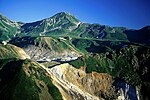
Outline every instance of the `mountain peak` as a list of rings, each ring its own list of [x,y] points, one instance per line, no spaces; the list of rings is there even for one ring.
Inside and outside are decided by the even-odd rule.
[[[61,12],[54,15],[55,16],[50,17],[50,19],[54,19],[59,20],[59,19],[64,20],[68,20],[69,22],[76,23],[80,22],[76,17],[69,13],[65,12]]]
[[[57,14],[66,15],[71,15],[69,13],[65,12],[60,12],[56,14],[57,16]]]
[[[55,15],[54,16],[62,15],[65,16],[74,16],[69,13],[65,12],[60,12]]]

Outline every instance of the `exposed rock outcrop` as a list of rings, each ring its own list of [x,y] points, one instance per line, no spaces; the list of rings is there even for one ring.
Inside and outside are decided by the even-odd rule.
[[[93,72],[88,74],[83,71],[84,70],[77,69],[73,67],[67,63],[57,66],[54,67],[48,70],[51,75],[53,82],[60,91],[61,92],[64,99],[67,100],[77,100],[81,99],[86,100],[91,100],[108,99],[113,99],[115,96],[115,91],[112,84],[113,83],[113,79],[112,76],[109,75],[104,73],[99,73]]]
[[[16,38],[9,42],[11,43],[18,46],[19,47],[23,48],[31,58],[37,61],[43,61],[60,60],[71,60],[80,56],[80,54],[72,45],[68,44],[67,40],[61,40],[57,38],[47,37],[35,37],[25,36],[27,37],[17,38]]]

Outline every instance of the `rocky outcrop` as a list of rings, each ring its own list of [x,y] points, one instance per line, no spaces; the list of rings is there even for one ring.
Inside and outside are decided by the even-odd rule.
[[[62,95],[64,100],[139,100],[140,98],[140,90],[139,88],[132,85],[126,83],[126,82],[119,79],[115,79],[110,75],[106,73],[96,73],[98,72],[87,73],[85,72],[86,68],[87,67],[82,67],[79,69],[77,69],[67,63],[65,63],[60,65],[59,65],[49,69],[44,67],[49,74],[52,79],[53,84],[58,88]]]
[[[71,45],[66,41],[68,40],[63,39],[48,37],[35,37],[25,36],[27,37],[17,38],[16,38],[9,42],[20,47],[24,49],[31,58],[37,61],[43,61],[47,62],[45,61],[58,60],[63,60],[63,61],[67,60],[71,60],[80,56],[80,53]]]
[[[87,100],[112,99],[115,97],[115,94],[113,86],[112,87],[113,80],[112,76],[109,75],[104,73],[99,73],[93,72],[88,74],[84,71],[80,69],[77,69],[73,67],[67,63],[64,64],[60,65],[46,70],[50,73],[53,81],[53,82],[60,91],[63,97],[63,99],[68,100],[78,100],[80,99]]]

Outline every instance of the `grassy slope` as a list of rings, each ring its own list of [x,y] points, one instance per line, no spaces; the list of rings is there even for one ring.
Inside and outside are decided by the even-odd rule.
[[[42,67],[38,63],[27,59],[25,60],[19,60],[21,59],[23,55],[19,53],[19,50],[22,48],[19,48],[13,45],[8,44],[6,45],[0,45],[0,57],[1,55],[0,64],[0,80],[1,78],[0,85],[0,99],[4,100],[24,100],[22,99],[35,100],[42,99],[46,98],[51,100],[54,99],[58,99],[60,100],[62,97],[60,93],[56,87],[53,84],[50,79],[50,77]]]
[[[17,33],[18,29],[16,25],[13,26],[7,23],[12,23],[10,24],[15,23],[5,17],[1,15],[0,16],[1,20],[0,21],[0,41],[5,40],[9,40],[13,37],[15,37],[13,36]]]
[[[5,62],[2,61],[0,62],[3,67],[4,68],[0,70],[0,76],[2,80],[0,84],[0,97],[1,99],[10,100],[28,100],[38,100],[45,97],[50,100],[54,99],[55,100],[59,100],[63,98],[58,90],[52,83],[49,76],[47,75],[45,70],[37,63],[30,60],[15,60],[9,59],[4,63],[6,64],[2,64]],[[12,68],[13,66],[13,70]]]
[[[0,59],[5,59],[14,58],[18,58],[22,59],[29,58],[29,56],[23,51],[24,50],[11,44],[4,45],[0,44]]]
[[[132,46],[131,47],[127,47],[121,50],[116,50],[116,51],[112,53],[108,53],[108,52],[104,54],[96,55],[92,55],[86,56],[75,61],[69,63],[78,68],[80,68],[81,66],[85,66],[87,67],[86,71],[89,73],[93,71],[96,71],[102,73],[108,73],[113,76],[122,78],[131,84],[132,84],[136,85],[141,83],[142,77],[141,79],[141,74],[139,74],[139,69],[140,67],[143,71],[144,69],[144,68],[148,66],[149,62],[148,59],[150,59],[150,49],[142,47]],[[146,58],[145,59],[141,59],[140,55],[142,55]],[[145,64],[141,65],[142,61]],[[142,50],[143,50],[143,52],[139,52]]]

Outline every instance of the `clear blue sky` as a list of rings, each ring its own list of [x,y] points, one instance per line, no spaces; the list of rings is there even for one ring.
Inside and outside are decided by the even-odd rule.
[[[84,22],[91,23],[96,23],[113,26],[123,26],[129,28],[138,29],[150,24],[150,0],[0,0],[0,13],[4,15],[12,20],[17,21],[27,22],[31,22],[39,20],[50,17],[59,12],[67,12],[74,15],[75,16],[80,20]]]

